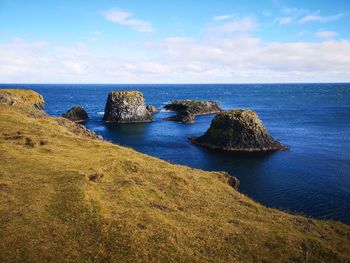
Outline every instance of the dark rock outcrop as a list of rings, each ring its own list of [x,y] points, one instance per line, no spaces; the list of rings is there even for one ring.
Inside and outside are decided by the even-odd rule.
[[[239,185],[240,183],[239,179],[233,176],[229,176],[228,180],[228,184],[235,189],[238,190]]]
[[[272,138],[255,112],[250,110],[231,110],[219,114],[212,120],[211,125],[205,134],[199,137],[194,137],[188,138],[194,143],[205,147],[227,151],[245,151],[249,152],[264,151],[270,151],[283,150],[287,148]]]
[[[109,93],[106,104],[105,109],[103,120],[107,122],[124,123],[149,122],[153,120],[152,114],[147,110],[144,97],[142,93],[138,91],[113,91]]]
[[[166,118],[164,119],[168,120],[179,121],[187,124],[194,123],[195,116],[209,114],[215,114],[221,112],[222,110],[216,101],[212,101],[190,100],[176,100],[164,106],[165,109],[168,110],[177,112],[177,115]]]
[[[87,121],[89,117],[88,116],[87,112],[82,107],[78,105],[79,106],[74,106],[74,107],[70,109],[64,114],[61,116],[63,117],[76,122],[82,122]]]
[[[165,118],[165,120],[168,120],[181,122],[186,124],[190,124],[194,123],[195,117],[196,116],[187,111],[181,111],[176,115]]]
[[[158,113],[160,110],[154,106],[152,105],[147,105],[146,108],[151,114]]]

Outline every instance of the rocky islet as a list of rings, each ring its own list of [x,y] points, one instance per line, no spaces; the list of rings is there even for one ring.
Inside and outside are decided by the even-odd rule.
[[[232,110],[223,112],[214,117],[209,128],[204,135],[197,137],[190,137],[189,140],[198,145],[209,148],[227,151],[246,152],[261,152],[268,151],[285,150],[287,148],[273,138],[268,131],[256,113],[251,110]]]
[[[128,123],[149,122],[153,120],[151,112],[146,108],[145,101],[144,97],[142,93],[138,91],[113,91],[108,94],[103,120],[106,122],[123,123]]]
[[[70,109],[64,114],[61,116],[63,117],[70,120],[77,122],[84,122],[88,120],[89,118],[87,113],[83,107],[79,105],[75,106]]]
[[[192,124],[195,120],[195,116],[202,115],[212,114],[216,114],[222,111],[217,101],[195,100],[175,100],[164,106],[165,110],[174,111],[178,113],[172,117],[165,118],[165,120],[178,121],[187,124]]]

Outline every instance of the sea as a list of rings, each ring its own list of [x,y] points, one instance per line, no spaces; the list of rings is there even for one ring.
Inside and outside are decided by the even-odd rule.
[[[209,171],[225,171],[240,180],[239,191],[264,205],[297,214],[318,218],[335,220],[350,224],[350,84],[188,84],[184,85],[172,84],[145,85],[47,84],[1,84],[0,88],[19,88],[32,89],[43,95],[46,101],[46,112],[53,116],[59,116],[75,105],[82,105],[89,114],[90,120],[83,125],[103,136],[104,139],[120,145],[131,147],[138,151],[157,157],[175,164],[180,164]],[[232,153],[209,150],[192,144],[187,137],[202,135],[209,127],[214,115],[197,116],[194,124],[184,124],[163,119],[174,114],[164,110],[154,115],[154,121],[149,123],[125,124],[107,124],[102,121],[105,105],[108,93],[115,90],[139,90],[144,94],[147,104],[151,104],[161,109],[167,103],[173,100],[180,99],[217,100],[223,109],[252,109],[257,113],[273,137],[290,148],[289,150],[270,153]]]

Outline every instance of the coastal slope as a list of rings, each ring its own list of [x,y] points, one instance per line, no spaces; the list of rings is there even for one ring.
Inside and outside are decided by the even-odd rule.
[[[349,262],[350,226],[336,222],[316,220],[267,208],[253,201],[230,186],[227,173],[207,172],[169,163],[153,157],[102,140],[82,126],[66,119],[50,117],[36,107],[32,100],[17,100],[16,91],[6,90],[7,97],[12,94],[17,103],[0,103],[0,262],[145,262],[149,261],[172,262]],[[37,96],[35,92],[28,91],[28,95]]]

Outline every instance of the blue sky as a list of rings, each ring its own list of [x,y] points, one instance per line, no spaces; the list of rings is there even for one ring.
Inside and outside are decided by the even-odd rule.
[[[173,1],[107,0],[103,1],[33,0],[0,0],[0,82],[7,83],[163,83],[248,83],[271,82],[350,82],[350,0],[291,1],[281,0],[241,1],[228,0],[214,1]]]

